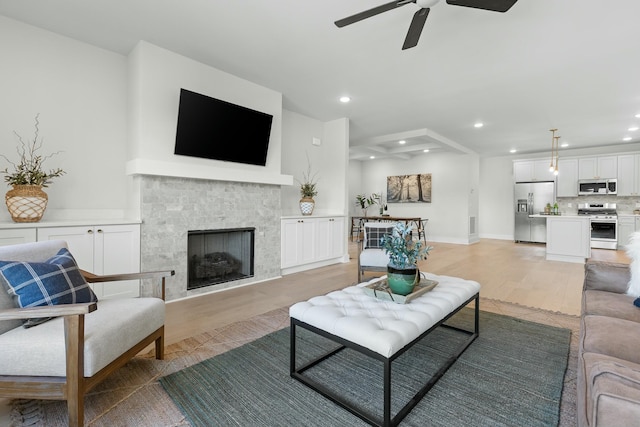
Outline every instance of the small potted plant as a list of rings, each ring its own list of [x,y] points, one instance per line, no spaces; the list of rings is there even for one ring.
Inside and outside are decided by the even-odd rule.
[[[417,261],[427,259],[428,254],[433,248],[432,246],[424,245],[422,241],[413,241],[411,234],[413,226],[399,221],[394,227],[391,235],[384,235],[380,241],[383,249],[389,256],[390,261],[387,267],[387,281],[389,286],[393,293],[400,295],[407,295],[411,293],[420,280],[420,276]]]
[[[39,115],[35,116],[35,135],[32,141],[25,142],[21,136],[14,132],[20,142],[16,149],[20,159],[16,164],[0,153],[0,156],[13,166],[12,172],[8,167],[1,171],[5,175],[4,180],[13,188],[6,193],[5,201],[12,218],[15,222],[37,222],[42,218],[48,202],[48,195],[41,189],[49,185],[53,178],[59,177],[66,172],[59,168],[45,171],[43,165],[46,160],[58,154],[57,152],[44,156],[37,154],[43,143],[42,138],[39,139]]]
[[[316,186],[317,185],[316,178],[317,173],[312,174],[310,161],[307,156],[308,164],[307,173],[303,172],[303,181],[296,180],[300,183],[300,194],[302,198],[300,199],[299,204],[302,215],[311,215],[315,206],[315,200],[313,199],[318,193]]]
[[[367,217],[367,209],[371,206],[380,202],[381,196],[373,192],[370,196],[364,194],[360,194],[356,196],[356,205],[360,207],[363,212],[363,216]]]

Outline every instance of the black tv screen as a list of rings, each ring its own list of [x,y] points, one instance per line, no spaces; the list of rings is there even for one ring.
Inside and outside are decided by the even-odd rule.
[[[175,149],[174,154],[202,158],[233,162],[265,166],[266,162],[273,116],[268,114],[190,91],[181,88],[177,125]]]

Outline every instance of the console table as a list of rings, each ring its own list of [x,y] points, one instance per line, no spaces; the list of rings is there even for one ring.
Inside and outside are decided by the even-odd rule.
[[[476,282],[453,277],[427,274],[427,278],[438,281],[438,285],[432,290],[414,299],[409,304],[398,304],[375,298],[365,293],[364,287],[373,282],[366,282],[295,304],[289,310],[291,326],[290,337],[290,375],[365,421],[376,426],[395,426],[406,416],[477,337],[479,333],[479,293],[480,285]],[[382,421],[374,414],[351,404],[336,392],[303,373],[309,369],[321,363],[328,363],[332,356],[348,348],[383,363],[384,407]],[[391,372],[392,362],[440,326],[456,330],[469,336],[459,348],[410,400],[393,416],[391,412]],[[340,347],[297,368],[296,360],[296,330],[300,327],[338,343]],[[446,321],[464,307],[475,301],[474,331],[470,331],[446,325]]]

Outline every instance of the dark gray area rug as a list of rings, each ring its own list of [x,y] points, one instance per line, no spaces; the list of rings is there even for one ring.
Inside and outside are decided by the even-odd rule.
[[[559,418],[559,410],[570,342],[571,330],[544,325],[497,314],[480,312],[480,336],[403,421],[401,426],[557,426]],[[289,327],[162,378],[159,382],[193,426],[358,426],[366,423],[289,376]],[[337,391],[353,403],[382,414],[382,364],[350,350],[346,350],[308,371],[308,375]],[[393,363],[392,405],[394,412],[403,405],[466,337],[452,330],[439,328]],[[299,329],[298,348],[298,365],[335,346],[332,342]],[[472,310],[465,309],[448,322],[471,329]]]

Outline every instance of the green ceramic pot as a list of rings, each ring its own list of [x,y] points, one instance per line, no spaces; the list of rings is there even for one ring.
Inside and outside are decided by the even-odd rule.
[[[419,281],[419,273],[417,267],[415,267],[408,269],[397,269],[389,265],[387,267],[387,281],[392,293],[405,296],[413,292],[415,286]]]

